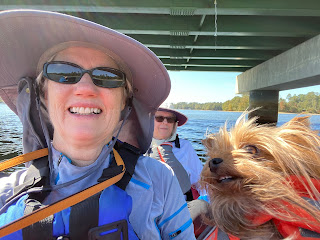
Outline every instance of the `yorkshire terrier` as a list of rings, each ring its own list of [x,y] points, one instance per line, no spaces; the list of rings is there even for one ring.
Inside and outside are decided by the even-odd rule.
[[[215,226],[221,231],[237,238],[244,239],[320,239],[320,210],[319,206],[320,194],[320,138],[317,133],[310,128],[309,117],[296,117],[278,128],[272,125],[256,125],[256,118],[246,120],[246,114],[243,114],[229,132],[226,125],[215,134],[209,134],[203,142],[207,150],[208,160],[205,164],[201,174],[200,183],[201,187],[207,191],[210,202],[209,211],[204,220],[207,224]],[[312,236],[314,238],[303,238]]]

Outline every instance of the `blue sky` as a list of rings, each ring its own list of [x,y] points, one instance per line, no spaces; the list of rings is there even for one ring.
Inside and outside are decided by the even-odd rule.
[[[168,71],[171,79],[171,91],[169,97],[166,99],[165,104],[169,103],[186,102],[197,102],[201,103],[208,102],[224,102],[231,99],[236,96],[235,92],[236,76],[242,73],[238,72],[206,72],[176,71]],[[289,93],[293,95],[304,94],[311,92],[320,92],[320,85],[316,86],[282,91],[280,91],[280,97],[285,98]]]

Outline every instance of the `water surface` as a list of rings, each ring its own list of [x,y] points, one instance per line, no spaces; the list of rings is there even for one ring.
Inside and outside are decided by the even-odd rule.
[[[228,127],[236,123],[237,118],[242,114],[238,112],[208,111],[192,110],[178,110],[188,116],[188,122],[184,125],[178,128],[178,133],[181,138],[188,139],[192,144],[200,158],[203,159],[205,153],[204,148],[201,144],[201,140],[204,139],[207,132],[213,133],[218,131],[227,121]],[[0,161],[14,157],[22,153],[22,126],[19,119],[4,103],[0,103]],[[320,130],[320,115],[311,115],[311,125],[314,130]],[[298,114],[279,114],[278,125],[281,125],[296,116]]]

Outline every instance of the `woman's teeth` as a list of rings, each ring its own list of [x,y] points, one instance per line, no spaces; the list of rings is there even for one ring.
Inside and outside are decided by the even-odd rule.
[[[88,115],[91,114],[99,114],[101,113],[101,109],[96,108],[80,107],[72,107],[68,109],[70,110],[69,111],[74,114]]]

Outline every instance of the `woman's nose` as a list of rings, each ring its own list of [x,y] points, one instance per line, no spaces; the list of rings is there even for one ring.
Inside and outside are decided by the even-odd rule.
[[[167,123],[166,124],[168,123],[167,118],[164,118],[163,123]]]
[[[79,82],[75,84],[75,94],[80,95],[84,95],[93,96],[97,94],[98,87],[94,84],[92,80],[90,75],[87,73],[85,73],[82,77]]]

